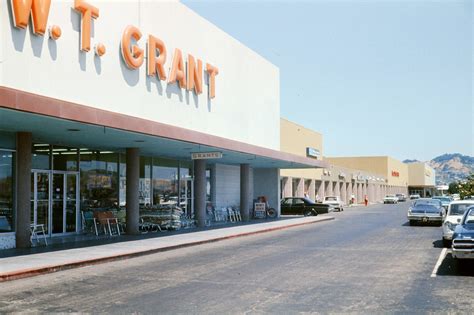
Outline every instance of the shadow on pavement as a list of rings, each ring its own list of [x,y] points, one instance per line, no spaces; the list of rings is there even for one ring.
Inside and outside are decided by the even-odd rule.
[[[437,276],[457,276],[474,277],[474,260],[456,260],[452,257],[451,253],[448,253],[439,268],[437,272]]]
[[[435,240],[437,241],[433,241],[433,247],[436,248],[444,248],[444,245],[442,240]]]

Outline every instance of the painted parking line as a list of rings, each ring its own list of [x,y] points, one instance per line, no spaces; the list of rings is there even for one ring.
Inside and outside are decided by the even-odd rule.
[[[436,277],[436,275],[440,266],[445,258],[447,254],[447,248],[443,248],[443,250],[442,250],[435,266],[432,272],[431,277]]]

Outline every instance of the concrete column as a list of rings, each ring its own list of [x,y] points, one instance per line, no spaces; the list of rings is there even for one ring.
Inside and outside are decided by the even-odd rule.
[[[347,205],[347,186],[345,182],[342,183],[341,196],[341,201],[342,199],[343,203],[346,203]]]
[[[340,196],[340,184],[337,180],[337,182],[335,182],[335,188],[334,195],[336,196]]]
[[[284,187],[281,188],[283,192],[283,197],[291,197],[292,195],[292,178],[290,177],[284,177],[283,179],[283,183]]]
[[[323,199],[324,201],[324,197],[326,196],[326,182],[323,180],[321,180],[320,190],[320,194],[319,195],[322,201]]]
[[[16,135],[16,172],[17,176],[16,185],[16,196],[17,200],[16,209],[16,248],[27,248],[31,247],[30,239],[31,209],[31,179],[32,149],[32,134],[28,132],[18,132]]]
[[[357,186],[357,193],[358,191],[357,198],[357,203],[358,203],[362,202],[363,198],[362,194],[363,196],[362,184],[358,183]]]
[[[315,181],[316,180],[312,179],[310,181],[309,189],[309,193],[308,191],[310,199],[315,200],[316,192],[315,185]]]
[[[126,230],[127,234],[132,235],[139,234],[139,175],[140,167],[139,148],[127,148],[126,151]]]
[[[317,197],[321,200],[323,199],[324,195],[324,182],[319,180],[317,185],[319,185],[317,191]]]
[[[302,178],[298,178],[297,180],[297,184],[296,195],[292,197],[304,197],[304,179]]]
[[[240,167],[240,211],[243,221],[249,221],[250,219],[249,202],[250,204],[250,168],[249,164],[241,164]]]
[[[352,183],[348,182],[350,183],[346,183],[346,204],[349,204],[351,195],[352,193]]]
[[[196,218],[199,227],[205,227],[206,211],[206,160],[194,160],[194,194],[195,220]]]
[[[333,188],[333,183],[332,181],[328,181],[327,184],[327,189],[325,195],[326,196],[333,196],[333,191],[332,186]]]

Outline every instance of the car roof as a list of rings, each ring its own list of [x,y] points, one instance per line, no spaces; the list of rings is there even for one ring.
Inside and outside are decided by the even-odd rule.
[[[450,205],[455,204],[470,204],[474,205],[474,200],[457,200],[450,203],[452,204]]]

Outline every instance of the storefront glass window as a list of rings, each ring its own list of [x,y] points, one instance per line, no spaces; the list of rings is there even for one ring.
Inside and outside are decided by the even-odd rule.
[[[4,151],[0,150],[0,233],[5,232],[10,232],[14,230],[13,209],[13,169],[14,153],[9,151]]]
[[[108,151],[90,151],[86,149],[80,149],[80,169],[81,203],[81,210],[86,210],[91,208],[96,209],[106,209],[118,206],[119,185],[118,166],[118,154]]]
[[[52,150],[53,166],[53,170],[68,171],[77,171],[78,167],[78,156],[76,148],[70,148],[57,146],[53,146]]]
[[[49,170],[50,168],[50,146],[49,144],[45,144],[39,143],[40,144],[35,144],[33,145],[32,154],[32,169],[41,170]]]
[[[207,202],[211,202],[211,171],[212,170],[208,169],[206,171],[206,200]]]
[[[126,155],[124,154],[120,154],[120,160],[119,169],[120,167],[119,176],[119,205],[122,207],[126,205]]]
[[[150,205],[151,203],[151,169],[152,165],[150,157],[140,157],[140,167],[139,190],[139,204]]]
[[[193,190],[192,167],[192,163],[184,162],[180,162],[180,168],[179,172],[180,180],[179,184],[180,196],[179,201],[180,199],[179,205],[188,216],[189,214],[190,216],[193,202]]]
[[[161,205],[178,204],[178,165],[177,161],[154,158],[153,161],[153,205]]]

